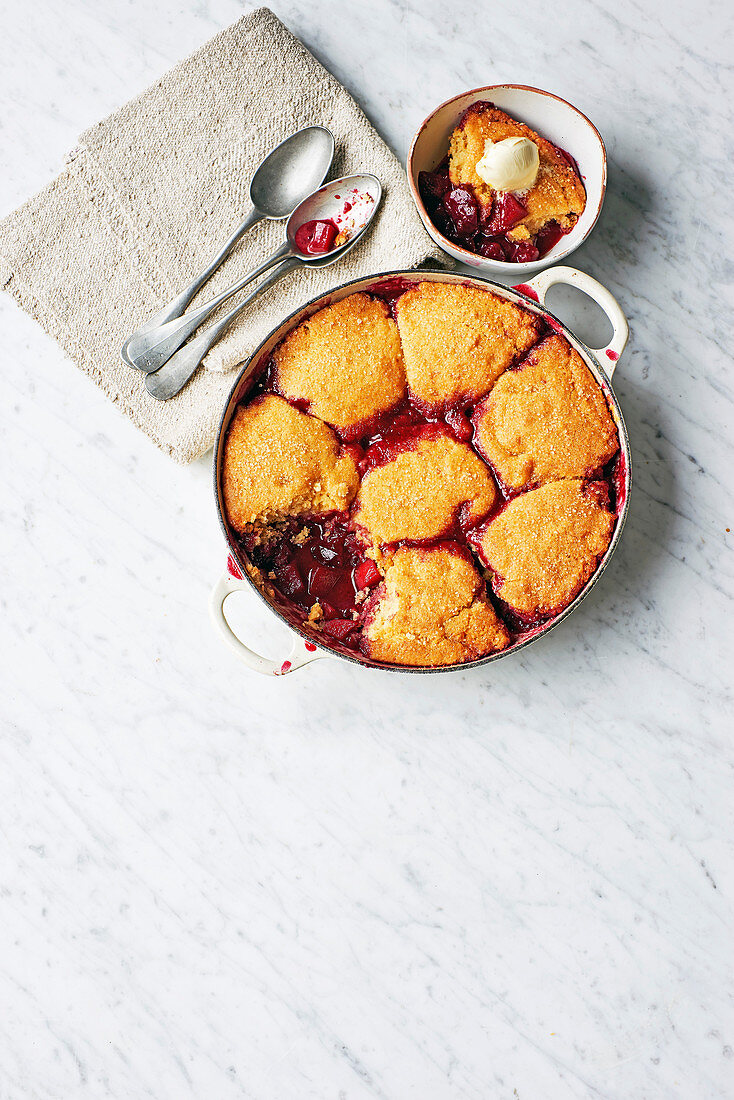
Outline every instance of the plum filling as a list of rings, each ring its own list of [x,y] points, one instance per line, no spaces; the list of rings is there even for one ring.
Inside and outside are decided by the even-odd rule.
[[[314,220],[302,224],[296,232],[295,237],[296,246],[302,253],[316,255],[328,253],[332,250],[339,231],[336,223],[332,220]]]
[[[532,262],[547,254],[569,229],[564,229],[555,221],[548,222],[534,236],[526,240],[514,240],[508,234],[528,213],[519,196],[511,192],[498,192],[491,206],[484,206],[478,200],[470,184],[452,185],[448,175],[448,165],[445,161],[433,172],[419,172],[419,191],[429,217],[440,233],[461,247],[482,256],[502,262],[519,263]]]
[[[366,288],[365,292],[384,301],[390,310],[392,317],[396,319],[396,302],[402,294],[417,284],[420,280],[410,280],[399,275],[376,283]]]
[[[366,559],[355,535],[344,516],[321,516],[292,519],[269,540],[253,545],[252,540],[242,540],[251,560],[286,601],[300,610],[302,619],[312,615],[311,621],[319,624],[319,630],[328,637],[349,645],[352,637],[360,628],[358,595],[378,583],[381,575],[372,559]]]

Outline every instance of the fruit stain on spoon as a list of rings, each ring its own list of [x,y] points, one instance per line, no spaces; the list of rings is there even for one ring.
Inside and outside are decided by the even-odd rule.
[[[301,253],[307,255],[324,255],[344,245],[367,224],[372,214],[375,199],[367,192],[355,188],[344,196],[341,210],[331,218],[315,219],[303,223],[295,233],[295,244]],[[336,195],[336,200],[342,200],[342,196]]]

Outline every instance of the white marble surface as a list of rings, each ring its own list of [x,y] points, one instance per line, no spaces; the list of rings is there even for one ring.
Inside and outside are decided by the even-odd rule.
[[[331,660],[273,682],[246,672],[210,629],[205,603],[224,557],[211,496],[209,461],[177,468],[115,411],[9,299],[2,297],[2,734],[0,748],[0,1098],[116,1098],[516,1100],[711,1098],[734,1096],[732,981],[732,564],[732,443],[730,171],[732,119],[731,29],[722,5],[650,2],[493,5],[444,0],[274,1],[273,8],[350,88],[400,155],[429,106],[460,90],[501,79],[544,86],[574,101],[598,123],[610,152],[610,188],[602,222],[574,261],[613,289],[630,317],[633,338],[615,380],[630,430],[637,473],[631,513],[622,544],[602,583],[572,618],[528,651],[481,671],[419,679],[365,672]],[[243,10],[234,0],[38,1],[3,9],[0,212],[7,212],[56,172],[79,131],[140,89]],[[246,624],[254,605],[243,595],[239,614]]]

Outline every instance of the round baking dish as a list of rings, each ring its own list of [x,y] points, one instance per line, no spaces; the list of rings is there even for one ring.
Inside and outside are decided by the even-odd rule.
[[[485,280],[442,271],[394,271],[363,277],[340,286],[302,306],[276,327],[244,366],[234,384],[223,411],[214,450],[214,487],[218,516],[229,549],[228,570],[213,589],[210,605],[212,616],[226,641],[249,668],[262,673],[282,675],[327,656],[355,664],[402,673],[454,672],[500,660],[530,644],[571,614],[599,579],[619,541],[628,510],[631,472],[629,443],[624,418],[609,381],[628,339],[628,325],[622,310],[610,292],[589,275],[569,267],[559,267],[541,273],[527,283],[511,288]],[[529,631],[508,648],[473,661],[448,666],[428,667],[385,665],[352,651],[325,646],[304,629],[288,606],[264,594],[248,573],[248,561],[227,522],[223,501],[222,472],[225,438],[236,407],[248,395],[260,368],[287,333],[320,308],[356,292],[370,292],[390,284],[400,288],[423,281],[458,283],[491,290],[496,294],[542,316],[549,326],[562,333],[578,352],[605,393],[619,434],[621,457],[619,467],[621,474],[616,503],[616,523],[609,546],[587,584],[561,613]],[[224,605],[231,592],[253,589],[291,631],[292,641],[290,652],[283,658],[275,661],[257,654],[234,634],[225,616]],[[596,301],[609,318],[613,333],[610,343],[601,349],[589,349],[543,305],[547,290],[556,283],[574,285]]]
[[[423,122],[414,136],[407,160],[407,175],[414,202],[426,230],[441,249],[453,258],[485,275],[520,279],[565,259],[587,238],[597,221],[603,205],[607,176],[607,161],[604,143],[598,131],[588,118],[568,102],[549,92],[526,86],[509,84],[485,86],[456,96],[437,107]],[[511,263],[489,259],[463,248],[440,233],[429,217],[422,200],[418,185],[419,172],[434,170],[446,158],[451,134],[467,109],[479,101],[488,101],[537,132],[572,156],[577,163],[587,194],[586,207],[573,229],[559,240],[544,256],[533,262]]]

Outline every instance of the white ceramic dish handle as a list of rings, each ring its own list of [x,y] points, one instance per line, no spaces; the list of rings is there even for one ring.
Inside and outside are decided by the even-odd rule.
[[[224,605],[228,596],[236,591],[244,591],[252,593],[249,585],[225,572],[214,587],[210,600],[210,610],[212,618],[227,643],[248,668],[265,675],[285,675],[328,655],[314,647],[310,649],[305,641],[297,634],[291,633],[292,645],[287,657],[281,660],[272,660],[257,653],[244,644],[233,632],[224,614]]]
[[[595,301],[605,313],[611,324],[613,332],[612,339],[605,347],[590,349],[600,360],[608,377],[611,378],[619,358],[627,343],[629,334],[628,322],[620,306],[609,290],[591,276],[579,270],[565,266],[558,266],[539,273],[525,283],[520,285],[519,289],[529,288],[535,292],[541,305],[545,305],[545,297],[551,286],[558,284],[575,286]]]

